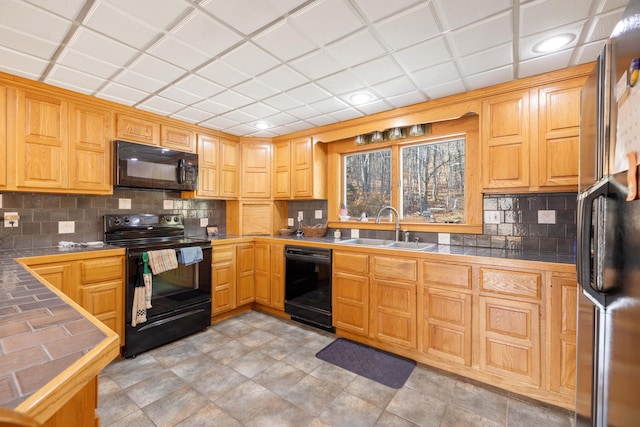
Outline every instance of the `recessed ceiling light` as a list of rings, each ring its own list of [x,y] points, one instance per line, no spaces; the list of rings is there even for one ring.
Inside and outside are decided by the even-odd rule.
[[[349,97],[351,103],[355,105],[364,103],[370,101],[373,97],[373,95],[367,92],[359,92],[354,94]]]
[[[257,122],[253,125],[257,128],[263,130],[270,128],[271,126],[269,123],[262,121],[258,122]]]
[[[567,34],[556,35],[541,41],[535,45],[532,49],[534,52],[541,53],[545,53],[554,51],[559,49],[567,45],[572,42],[575,38],[575,34],[565,33]]]

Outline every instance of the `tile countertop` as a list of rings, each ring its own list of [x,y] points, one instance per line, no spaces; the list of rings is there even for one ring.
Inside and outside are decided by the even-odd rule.
[[[110,246],[89,248],[49,248],[0,250],[0,406],[14,409],[51,380],[107,338],[107,335],[81,313],[36,278],[15,260],[19,258],[76,253],[118,248]]]

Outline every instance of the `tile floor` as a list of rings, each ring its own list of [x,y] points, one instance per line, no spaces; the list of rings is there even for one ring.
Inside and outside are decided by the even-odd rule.
[[[331,342],[334,336],[312,328],[257,312],[251,311],[216,324],[205,331],[129,359],[118,360],[106,367],[100,377],[98,410],[102,427],[185,426],[274,426],[316,427],[327,426],[504,426],[532,427],[573,426],[572,416],[569,411],[540,406],[514,398],[508,393],[463,381],[419,363],[402,389],[393,389],[362,377],[316,358],[315,354]]]

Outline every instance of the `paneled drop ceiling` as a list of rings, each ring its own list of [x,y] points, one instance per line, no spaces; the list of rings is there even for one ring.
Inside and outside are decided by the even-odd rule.
[[[43,82],[236,135],[272,137],[345,120],[593,61],[623,12],[628,0],[175,0],[0,0],[0,71]],[[574,37],[569,45],[551,54],[537,53],[531,48],[552,34],[568,34]],[[362,92],[370,93],[371,100],[355,105],[349,96]],[[254,124],[264,120],[271,127],[261,131]]]

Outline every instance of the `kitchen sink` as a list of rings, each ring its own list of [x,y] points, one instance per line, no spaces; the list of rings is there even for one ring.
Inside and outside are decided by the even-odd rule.
[[[368,238],[355,238],[353,239],[347,239],[340,242],[344,244],[378,247],[392,248],[414,250],[422,250],[434,244],[429,243],[396,241],[391,240]]]
[[[396,242],[392,242],[382,246],[390,248],[406,249],[415,250],[422,250],[430,246],[435,245],[431,243],[415,242],[410,242],[398,241]]]

